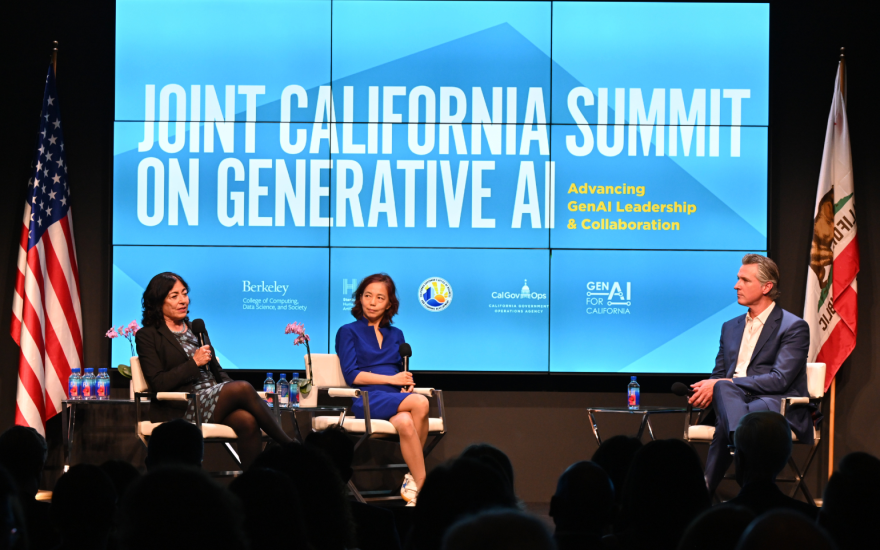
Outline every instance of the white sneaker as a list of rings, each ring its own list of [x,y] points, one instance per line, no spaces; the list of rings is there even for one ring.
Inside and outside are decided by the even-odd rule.
[[[408,472],[405,476],[401,488],[400,493],[403,499],[409,503],[413,502],[418,495],[419,489],[416,484],[412,475]]]
[[[415,497],[411,499],[413,500],[408,501],[405,507],[415,507],[417,504],[417,497]]]

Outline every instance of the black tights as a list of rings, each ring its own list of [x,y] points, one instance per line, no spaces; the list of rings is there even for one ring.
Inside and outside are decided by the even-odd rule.
[[[253,462],[262,450],[261,439],[261,429],[267,433],[271,438],[280,443],[285,443],[293,441],[282,429],[268,405],[260,398],[252,386],[247,381],[236,381],[223,384],[214,412],[214,421],[231,427],[237,435],[237,443],[243,469],[247,469]]]

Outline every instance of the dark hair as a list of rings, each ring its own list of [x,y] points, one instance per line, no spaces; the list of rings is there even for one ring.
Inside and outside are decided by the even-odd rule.
[[[264,548],[286,548],[290,550],[310,548],[308,541],[308,533],[300,495],[295,485],[288,476],[275,470],[264,468],[251,468],[233,480],[229,486],[229,491],[239,498],[244,512],[244,530],[249,538],[252,550]],[[283,523],[284,528],[277,527]]]
[[[189,286],[182,277],[172,272],[163,272],[153,277],[144,292],[142,298],[142,326],[161,326],[164,320],[164,316],[162,309],[165,300],[177,281],[180,281],[188,292]],[[185,321],[189,320],[187,315]]]
[[[306,437],[305,444],[323,451],[331,460],[341,477],[344,484],[351,479],[353,472],[352,465],[354,457],[355,443],[348,437],[347,432],[343,427],[331,426],[322,431],[312,432]]]
[[[33,428],[21,426],[13,426],[0,435],[0,465],[4,466],[17,484],[19,493],[27,489],[26,493],[37,490],[37,485],[47,458],[48,448],[45,438]],[[22,497],[31,498],[32,494],[26,494]]]
[[[243,524],[245,516],[240,503],[226,488],[220,486],[201,470],[180,466],[167,466],[151,472],[132,483],[122,501],[117,515],[118,525],[116,530],[117,546],[120,550],[153,550],[160,547],[169,550],[189,548],[223,548],[229,550],[246,550],[248,546]]]
[[[387,290],[390,307],[386,310],[380,323],[381,326],[389,326],[392,322],[392,318],[397,314],[399,307],[399,301],[396,294],[396,287],[391,277],[385,273],[377,273],[364,278],[360,283],[355,293],[355,303],[351,310],[352,315],[359,321],[363,316],[363,308],[361,302],[361,298],[367,286],[377,282],[385,284]]]
[[[508,483],[512,492],[515,494],[514,487],[514,470],[511,462],[508,456],[498,448],[486,443],[472,444],[462,452],[460,457],[473,459],[483,463],[497,470]]]
[[[53,525],[57,530],[68,547],[86,547],[97,542],[92,538],[97,535],[99,539],[106,539],[109,535],[112,525],[111,521],[117,501],[117,494],[111,479],[100,467],[88,464],[79,464],[72,467],[58,479],[54,487],[50,511],[50,517]],[[89,535],[82,538],[81,527],[83,519],[80,514],[85,512],[101,519],[89,526]]]
[[[171,464],[185,465],[200,468],[203,460],[204,452],[204,442],[202,432],[193,424],[179,418],[161,424],[154,429],[148,443],[146,462],[147,469],[152,470],[160,466]]]

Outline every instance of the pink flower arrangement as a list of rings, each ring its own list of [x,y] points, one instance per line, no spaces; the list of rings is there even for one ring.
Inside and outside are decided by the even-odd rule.
[[[307,380],[300,387],[300,392],[303,396],[307,396],[310,391],[312,383],[311,368],[311,359],[309,343],[310,338],[305,332],[304,324],[295,322],[285,326],[285,334],[293,334],[297,335],[293,343],[294,347],[303,344],[306,346],[308,362],[306,376]]]
[[[128,324],[125,328],[121,325],[117,327],[112,327],[104,335],[111,340],[120,336],[125,338],[129,341],[132,355],[133,357],[135,355],[134,344],[134,338],[137,331],[141,328],[135,319]]]

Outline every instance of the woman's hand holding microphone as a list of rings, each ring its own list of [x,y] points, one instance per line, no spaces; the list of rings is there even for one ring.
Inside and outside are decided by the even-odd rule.
[[[199,348],[198,350],[192,357],[198,367],[202,367],[211,361],[212,355],[210,346],[206,345]]]
[[[402,371],[389,377],[390,381],[389,380],[390,385],[401,386],[401,392],[406,393],[412,392],[414,387],[414,381],[412,373],[408,371]]]

